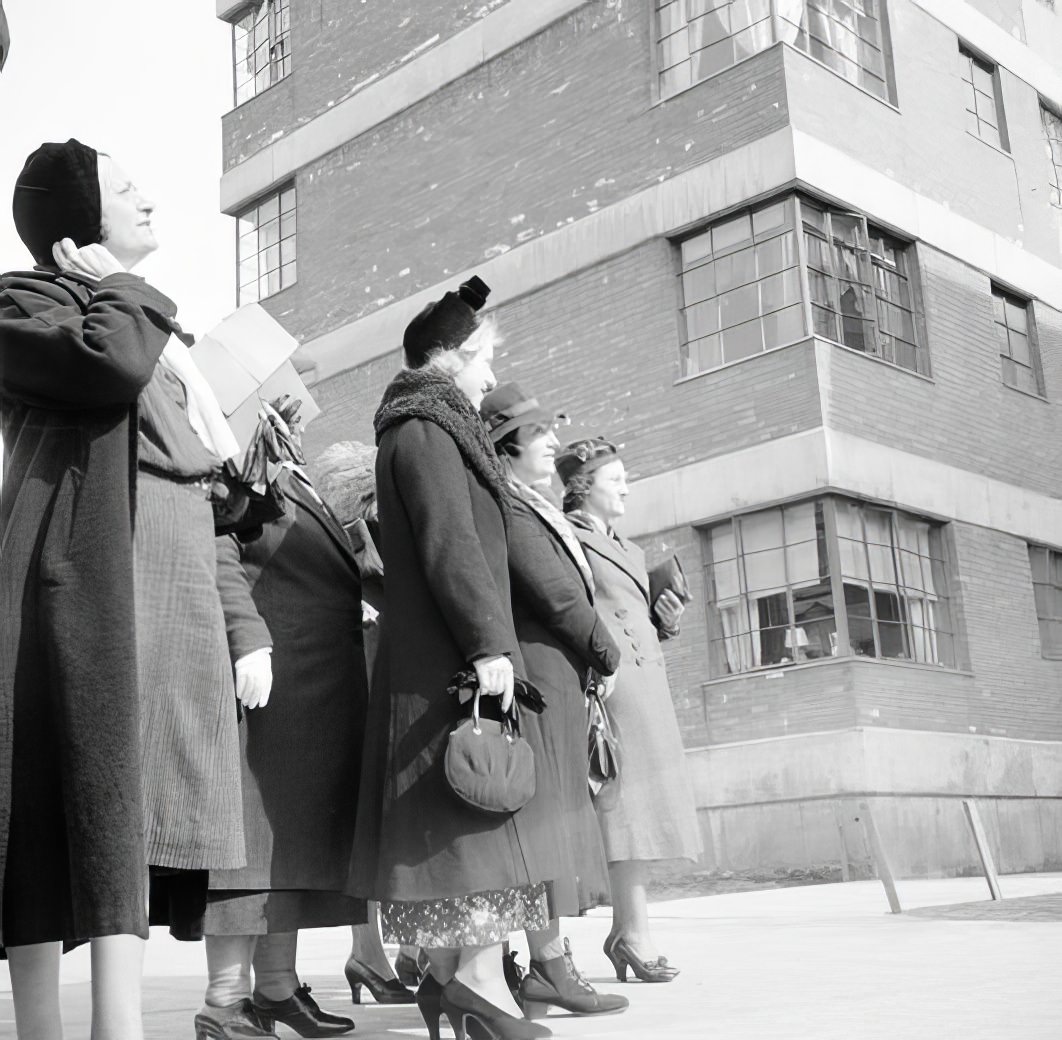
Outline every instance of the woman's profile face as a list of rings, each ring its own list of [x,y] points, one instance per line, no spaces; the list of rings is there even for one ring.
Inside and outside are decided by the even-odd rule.
[[[494,356],[494,344],[489,338],[482,349],[466,361],[465,365],[453,378],[458,388],[469,400],[477,412],[485,395],[496,386],[496,380],[492,368]]]
[[[101,199],[101,223],[103,232],[102,245],[128,270],[159,247],[150,223],[155,204],[139,191],[122,168],[108,156],[99,155],[98,165]]]
[[[629,492],[624,464],[619,458],[605,464],[595,471],[593,481],[584,504],[584,508],[607,521],[611,521],[623,515],[625,508],[624,501]]]
[[[523,428],[518,439],[520,453],[510,461],[515,474],[525,483],[530,484],[551,478],[555,470],[555,456],[559,442],[552,425],[537,425]]]

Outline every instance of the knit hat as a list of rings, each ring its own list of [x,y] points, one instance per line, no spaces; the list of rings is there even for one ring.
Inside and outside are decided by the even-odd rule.
[[[407,367],[416,369],[425,364],[431,354],[441,350],[458,349],[475,331],[478,325],[476,314],[484,305],[491,289],[476,275],[459,286],[458,292],[448,292],[439,300],[428,304],[407,326],[402,340]]]
[[[554,413],[542,407],[537,400],[515,382],[501,384],[484,396],[479,412],[486,425],[492,443],[497,444],[510,432],[521,427],[533,425],[550,425],[568,418],[561,413]]]
[[[562,482],[566,485],[577,475],[590,473],[619,458],[617,446],[601,438],[588,438],[568,444],[555,459],[556,468]]]
[[[101,240],[101,196],[98,175],[98,152],[72,138],[65,143],[44,143],[28,157],[15,185],[12,209],[16,230],[38,265],[53,266],[52,245],[63,238],[71,238],[79,248]]]

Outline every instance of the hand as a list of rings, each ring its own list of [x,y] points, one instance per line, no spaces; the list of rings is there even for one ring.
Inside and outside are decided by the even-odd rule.
[[[613,693],[616,683],[616,673],[601,678],[599,684],[599,694],[602,700],[606,700]]]
[[[685,609],[685,605],[679,597],[670,589],[665,589],[658,598],[654,606],[657,617],[662,627],[667,630],[672,631],[678,629],[681,616]]]
[[[379,617],[379,612],[367,602],[362,600],[361,606],[362,608],[362,628],[369,627],[377,624]]]
[[[473,664],[479,684],[480,691],[483,696],[500,696],[502,711],[507,712],[512,705],[514,693],[514,675],[511,661],[505,656],[478,659]]]
[[[105,247],[99,244],[92,244],[78,248],[71,239],[65,238],[53,244],[52,253],[57,266],[63,271],[75,273],[99,280],[111,274],[124,273],[125,269]]]
[[[271,653],[270,648],[262,648],[240,658],[235,662],[236,691],[237,696],[244,708],[249,709],[266,706],[270,695],[272,682]]]

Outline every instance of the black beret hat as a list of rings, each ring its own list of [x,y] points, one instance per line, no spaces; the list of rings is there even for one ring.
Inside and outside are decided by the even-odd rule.
[[[408,368],[420,368],[436,351],[458,349],[475,331],[478,325],[476,314],[486,302],[491,289],[477,276],[461,284],[457,292],[447,292],[442,299],[428,304],[407,326],[403,339],[403,348]]]
[[[63,238],[71,238],[78,248],[101,240],[101,197],[98,176],[98,152],[72,138],[64,143],[44,143],[28,157],[15,185],[12,209],[16,230],[37,264],[53,266],[52,245]]]

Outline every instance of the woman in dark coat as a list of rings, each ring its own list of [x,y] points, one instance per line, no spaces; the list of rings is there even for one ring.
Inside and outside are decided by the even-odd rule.
[[[142,940],[146,938],[144,817],[142,803],[133,586],[133,536],[136,404],[169,338],[176,305],[128,270],[155,246],[149,227],[138,229],[102,199],[95,152],[73,140],[43,146],[30,156],[15,188],[15,225],[39,267],[0,278],[0,428],[5,448],[0,509],[0,888],[0,935],[8,950],[18,1029],[25,1034],[60,1036],[58,977],[61,946],[92,939],[94,979],[93,1037],[139,1038],[139,982]],[[120,235],[113,254],[99,242],[105,212]]]
[[[651,604],[643,550],[614,531],[612,524],[623,515],[627,488],[625,468],[613,445],[603,440],[585,440],[568,446],[556,463],[565,484],[564,508],[575,528],[594,576],[598,609],[609,624],[622,651],[622,663],[606,706],[620,747],[621,769],[608,800],[596,803],[609,863],[614,910],[613,924],[604,948],[620,980],[625,980],[629,966],[643,982],[670,982],[678,973],[656,949],[650,931],[646,897],[649,861],[696,860],[700,853],[699,827],[681,739],[659,641],[676,636],[684,602],[668,588]]]
[[[594,579],[573,528],[549,496],[548,483],[554,473],[554,453],[559,448],[553,417],[514,382],[499,386],[485,397],[481,411],[507,474],[510,495],[509,558],[515,628],[528,678],[540,690],[550,708],[542,716],[529,720],[524,731],[535,753],[538,788],[532,810],[547,814],[559,851],[564,855],[563,876],[550,879],[551,923],[543,932],[528,932],[531,962],[520,988],[526,1014],[533,1017],[552,1005],[577,1014],[613,1013],[628,1007],[626,997],[597,993],[578,973],[559,931],[559,917],[574,916],[609,900],[607,865],[587,782],[586,706],[584,691],[588,674],[611,676],[620,664],[620,649],[593,607]]]
[[[406,330],[403,343],[407,366],[386,389],[377,417],[377,495],[385,580],[382,639],[374,674],[359,814],[359,847],[376,853],[359,868],[360,892],[380,899],[388,938],[427,949],[432,967],[417,995],[431,1034],[436,1037],[440,1007],[458,1024],[476,1018],[496,1037],[548,1037],[550,1030],[522,1020],[501,972],[501,944],[512,930],[545,928],[548,916],[544,881],[559,875],[551,835],[533,821],[527,807],[509,815],[487,815],[462,803],[447,785],[442,764],[449,733],[466,712],[446,690],[456,672],[474,667],[487,713],[497,696],[503,711],[513,702],[513,677],[523,673],[510,607],[503,472],[475,409],[492,385],[493,327],[475,316],[489,290],[477,277],[422,311]]]

